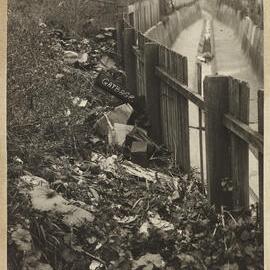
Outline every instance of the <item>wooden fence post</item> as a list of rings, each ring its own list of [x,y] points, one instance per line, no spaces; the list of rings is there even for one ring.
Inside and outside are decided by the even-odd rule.
[[[144,48],[144,80],[145,80],[144,84],[146,92],[146,98],[147,110],[151,126],[150,130],[150,134],[154,141],[158,143],[162,142],[161,130],[160,109],[160,82],[159,78],[155,73],[155,68],[159,62],[158,56],[159,58],[159,45],[153,42],[146,42]]]
[[[231,178],[233,186],[233,206],[235,210],[241,210],[249,208],[249,147],[248,143],[244,141],[240,138],[234,134],[230,134],[231,174]],[[241,82],[236,79],[230,78],[229,81],[229,114],[233,116],[240,121],[245,124],[249,125],[249,88],[246,82]]]
[[[263,216],[264,208],[264,176],[263,178],[264,172],[264,162],[263,153],[259,153],[258,163],[259,169],[259,215],[260,225],[261,229],[263,229],[264,215]],[[264,91],[260,90],[258,92],[258,130],[260,134],[264,135]]]
[[[136,74],[136,57],[133,50],[133,45],[135,45],[135,30],[132,28],[125,28],[124,31],[124,65],[127,77],[127,87],[128,91],[134,95],[137,95]]]
[[[120,64],[124,63],[123,62],[123,36],[124,26],[124,22],[123,18],[119,18],[116,24],[117,40],[117,54]]]
[[[204,88],[206,108],[205,118],[206,136],[206,150],[207,168],[208,190],[208,196],[210,203],[219,206],[224,205],[224,201],[221,184],[222,180],[226,178],[230,178],[230,163],[231,165],[229,150],[230,140],[229,133],[223,124],[223,115],[228,112],[228,101],[229,97],[228,84],[228,77],[220,76],[210,76],[205,78],[204,83]]]

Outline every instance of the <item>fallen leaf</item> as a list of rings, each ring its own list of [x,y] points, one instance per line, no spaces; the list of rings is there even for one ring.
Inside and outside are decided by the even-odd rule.
[[[188,266],[192,265],[196,262],[193,256],[190,256],[192,255],[181,253],[183,254],[181,254],[177,256],[181,263],[181,266]]]
[[[241,240],[243,241],[247,241],[250,237],[249,233],[247,232],[249,231],[244,230],[241,234]]]
[[[98,201],[99,199],[99,194],[98,193],[94,188],[90,187],[89,186],[89,190],[90,190],[92,195],[95,199],[96,200]]]
[[[134,222],[137,218],[138,216],[136,215],[134,216],[125,216],[124,218],[120,218],[116,216],[114,216],[114,218],[118,223],[123,224],[128,224]]]
[[[143,235],[143,236],[147,238],[148,236],[149,238],[149,230],[151,227],[151,226],[147,220],[146,222],[144,222],[141,226],[139,230],[139,233]]]
[[[165,261],[164,263],[163,259],[160,254],[154,254],[148,253],[144,255],[137,260],[133,261],[132,266],[132,270],[135,270],[140,268],[144,266],[148,266],[150,265],[154,266],[158,268],[161,268],[165,266]],[[151,268],[145,268],[148,269],[153,269]],[[144,267],[143,269],[145,269]]]
[[[150,212],[149,213],[150,215],[149,220],[155,228],[165,231],[169,231],[174,230],[174,225],[165,220],[162,220],[159,215],[160,214],[154,214]]]
[[[228,263],[228,264],[223,265],[221,269],[222,270],[239,270],[239,267],[237,263],[233,263],[233,264]]]
[[[12,236],[11,234],[12,239],[15,243],[18,249],[22,251],[30,251],[32,247],[32,238],[29,231],[24,229],[19,226],[13,233],[12,231]]]
[[[252,245],[247,245],[249,246],[246,246],[244,250],[246,254],[250,256],[252,258],[256,257],[255,256],[254,251],[255,251],[254,247],[250,246]]]
[[[89,266],[89,270],[95,270],[102,269],[100,268],[104,265],[99,262],[95,260],[93,260]]]

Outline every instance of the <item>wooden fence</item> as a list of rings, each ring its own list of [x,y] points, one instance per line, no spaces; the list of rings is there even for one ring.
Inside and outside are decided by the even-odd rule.
[[[262,221],[263,205],[263,90],[258,91],[258,113],[259,133],[249,127],[249,86],[245,83],[228,76],[209,76],[204,79],[203,86],[203,97],[201,94],[201,79],[199,75],[199,89],[194,91],[188,87],[188,72],[187,58],[145,37],[140,33],[135,33],[135,29],[128,25],[124,30],[124,61],[127,78],[127,87],[133,94],[144,97],[146,102],[150,124],[150,134],[156,142],[165,144],[173,153],[176,164],[185,172],[189,172],[190,168],[189,112],[188,101],[194,103],[200,111],[205,111],[205,130],[208,198],[210,202],[219,206],[224,205],[236,210],[247,209],[249,205],[249,145],[259,151],[259,196],[260,216]],[[202,146],[198,154],[202,155]],[[200,116],[200,125],[202,125],[202,120]],[[197,73],[201,74],[200,68]]]
[[[160,0],[139,0],[141,1],[137,1],[130,5],[128,5],[128,15],[127,19],[128,19],[130,24],[134,26],[134,28],[142,32],[144,32],[151,27],[156,24],[160,21]]]

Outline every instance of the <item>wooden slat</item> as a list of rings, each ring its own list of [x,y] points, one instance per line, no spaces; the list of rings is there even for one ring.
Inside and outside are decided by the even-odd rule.
[[[161,114],[162,120],[161,118],[162,124],[163,143],[168,147],[169,144],[168,139],[168,131],[167,133],[168,127],[167,108],[167,87],[161,80],[161,90],[162,108],[162,116]],[[159,53],[159,66],[165,67],[166,58],[165,53],[165,48],[164,46],[160,46]]]
[[[139,47],[134,45],[133,48],[133,52],[136,57],[141,57],[141,54],[142,56],[140,49],[139,51]]]
[[[138,46],[141,51],[143,51],[144,47],[144,38],[143,34],[139,32],[138,35]]]
[[[181,101],[179,105],[180,106],[182,123],[180,127],[181,129],[182,136],[182,140],[180,141],[181,145],[181,147],[179,150],[182,155],[183,160],[182,161],[182,167],[185,172],[187,172],[190,168],[190,148],[189,129],[189,115],[188,100],[182,96],[180,95],[178,95],[179,100]]]
[[[264,162],[263,150],[259,155],[258,161],[259,171],[259,210],[260,226],[263,231],[264,215],[264,166],[263,164]],[[264,136],[264,91],[259,89],[258,94],[258,130],[261,135]]]
[[[132,28],[125,28],[124,31],[124,65],[127,77],[127,88],[133,95],[137,95],[136,76],[133,75],[136,73],[136,57],[133,53],[133,46],[135,43],[135,30]]]
[[[202,124],[202,111],[199,107],[198,109],[198,115],[199,133],[199,145],[200,163],[200,172],[202,185],[204,186],[204,169],[203,150],[203,143]],[[202,66],[200,62],[198,62],[197,65],[197,85],[198,93],[201,97],[202,95]]]
[[[224,117],[223,122],[226,128],[233,132],[235,134],[242,139],[253,146],[253,147],[257,148],[260,153],[263,153],[263,136],[249,127],[248,125],[243,123],[231,115],[229,114],[225,114]]]
[[[153,140],[157,143],[161,143],[161,136],[160,113],[160,82],[158,78],[155,73],[155,67],[158,63],[159,49],[159,45],[155,43],[145,43],[144,54],[144,75],[146,94],[147,108],[149,119],[151,125],[150,130],[150,135]]]
[[[188,87],[185,85],[181,83],[162,69],[158,67],[156,67],[156,72],[157,74],[161,79],[163,81],[168,85],[174,90],[178,92],[180,94],[187,99],[192,102],[200,108],[200,109],[205,110],[205,103],[202,97],[196,93],[192,92],[192,90]]]
[[[116,29],[117,27],[117,53],[120,63],[122,63],[124,55],[123,57],[123,55],[124,51],[123,53],[123,37],[124,25],[124,21],[122,18],[117,21]]]
[[[224,113],[228,112],[228,77],[222,76],[209,76],[204,79],[204,89],[206,106],[207,110],[205,113],[206,145],[207,169],[208,191],[208,197],[211,204],[214,204],[219,207],[224,204],[225,199],[222,192],[221,183],[224,178],[230,178],[230,157],[229,146],[230,144],[229,133],[222,123]]]
[[[175,78],[178,80],[182,81],[182,68],[181,61],[182,59],[181,55],[177,54],[176,63],[176,74]],[[179,137],[181,133],[181,129],[180,125],[181,121],[181,116],[178,109],[176,109],[176,122],[179,124],[175,126],[176,134],[178,140],[182,140],[183,139]],[[179,97],[177,95],[176,99],[177,103],[176,102],[176,106],[179,106],[180,101],[178,101]],[[177,159],[178,161],[181,157],[179,153],[178,154]],[[176,92],[175,94],[177,94]]]
[[[233,185],[233,204],[232,206],[236,209],[248,209],[249,205],[249,148],[248,143],[239,138],[236,134],[232,133],[230,136],[231,168],[231,178]],[[229,113],[238,120],[247,125],[248,125],[249,121],[249,89],[246,83],[237,80],[229,77]]]
[[[183,58],[183,68],[184,73],[183,75],[184,79],[184,83],[187,87],[189,85],[188,82],[188,66],[187,57],[183,57],[182,60]]]
[[[181,143],[181,148],[183,156],[183,161],[184,170],[186,171],[190,169],[190,145],[189,124],[189,113],[188,98],[187,98],[183,95],[178,95],[181,101],[181,107],[180,107],[182,119],[181,131],[183,140],[179,143]],[[183,74],[183,84],[187,86],[188,86],[188,70],[187,59],[186,57],[178,56],[182,58]]]
[[[138,96],[146,98],[146,94],[144,80],[144,52],[142,46],[144,46],[144,44],[143,35],[140,33],[138,33],[138,38],[140,39],[138,47],[132,47],[135,48],[136,56],[136,74],[137,80],[136,78],[137,86],[137,92]]]

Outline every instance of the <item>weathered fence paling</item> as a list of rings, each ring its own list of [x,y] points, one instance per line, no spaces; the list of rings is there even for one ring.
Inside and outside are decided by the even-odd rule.
[[[199,106],[198,111],[198,116],[199,134],[199,143],[200,161],[200,165],[201,181],[203,186],[205,186],[204,179],[204,170],[203,151],[203,135],[202,131],[203,127],[202,122],[203,124],[202,114],[202,110]],[[197,67],[197,82],[198,94],[202,96],[202,66],[200,62],[198,62],[196,63]]]
[[[214,76],[206,78],[204,82],[206,115],[206,149],[208,184],[208,195],[211,203],[218,205],[225,205],[236,210],[244,210],[249,208],[249,144],[257,149],[260,155],[259,162],[259,173],[260,207],[261,225],[263,218],[262,214],[263,196],[263,128],[262,124],[263,114],[263,91],[259,91],[258,102],[259,114],[258,112],[259,133],[253,130],[248,126],[249,122],[249,88],[247,83],[229,77]],[[231,195],[226,188],[226,181],[232,185]]]
[[[230,169],[231,160],[229,150],[230,138],[228,130],[227,131],[223,124],[223,115],[228,112],[229,95],[228,91],[229,81],[229,77],[219,76],[214,76],[210,77],[206,77],[204,81],[204,90],[206,106],[205,124],[206,132],[206,145],[207,167],[208,193],[209,201],[219,206],[230,203],[231,199],[223,197],[222,186],[222,180],[231,178]]]
[[[151,42],[146,42],[144,48],[144,70],[145,88],[147,89],[146,94],[146,101],[151,128],[150,129],[150,135],[157,143],[161,143],[161,138],[162,138],[161,134],[160,107],[160,82],[158,78],[155,73],[155,66],[158,65],[159,45],[155,43]]]
[[[231,179],[233,183],[233,203],[234,208],[239,209],[243,208],[248,210],[249,204],[249,148],[248,144],[236,135],[232,133],[230,135],[231,175]],[[246,82],[240,82],[237,80],[229,77],[229,113],[244,124],[249,124],[249,89]]]
[[[116,25],[117,33],[117,52],[118,58],[121,64],[123,61],[124,48],[123,39],[124,23],[124,22],[123,18],[122,18],[118,20]]]
[[[260,223],[261,227],[263,227],[264,219],[264,214],[263,216],[264,210],[264,203],[263,205],[264,199],[264,176],[263,178],[264,171],[263,156],[263,152],[260,152],[259,155],[258,159],[259,183],[259,213]],[[264,93],[261,89],[258,92],[258,130],[259,132],[263,137],[264,133]]]
[[[124,31],[124,65],[126,73],[127,79],[127,89],[134,95],[136,95],[137,91],[137,87],[136,78],[135,73],[136,75],[136,57],[134,54],[133,47],[135,44],[135,30],[132,28],[125,28]]]

